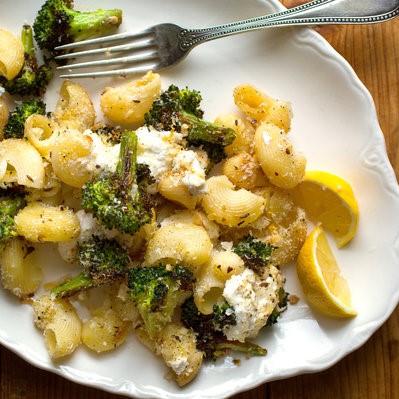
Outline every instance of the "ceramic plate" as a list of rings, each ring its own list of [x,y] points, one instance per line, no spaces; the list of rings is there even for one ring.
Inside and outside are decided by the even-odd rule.
[[[116,393],[144,398],[224,398],[272,380],[328,368],[365,342],[388,317],[397,304],[399,295],[398,238],[399,214],[399,192],[395,176],[387,158],[383,136],[380,130],[372,98],[348,64],[315,31],[305,28],[278,29],[254,32],[215,41],[196,48],[182,64],[162,74],[164,87],[173,82],[181,86],[187,85],[202,92],[207,118],[212,118],[219,113],[233,111],[232,89],[241,82],[254,84],[274,97],[292,101],[294,118],[291,136],[296,146],[307,156],[309,169],[319,168],[340,175],[351,183],[359,202],[361,216],[357,236],[349,245],[335,253],[344,275],[349,282],[358,316],[350,321],[338,321],[325,318],[309,309],[303,297],[296,306],[290,306],[277,325],[261,334],[257,342],[268,349],[267,357],[243,359],[239,366],[227,361],[206,364],[195,381],[183,389],[166,380],[164,365],[133,337],[112,353],[96,356],[81,348],[67,360],[54,364],[48,357],[41,334],[33,325],[31,307],[22,304],[4,291],[0,291],[0,342],[34,365],[58,374],[73,381]],[[121,30],[130,30],[161,22],[174,22],[187,27],[203,27],[261,15],[283,8],[276,0],[168,0],[148,0],[144,1],[114,0],[112,6],[123,8],[125,18]],[[42,2],[38,0],[1,0],[0,5],[0,25],[17,33],[23,22],[32,21]],[[95,103],[104,86],[121,82],[102,79],[79,81],[89,90]],[[303,296],[292,266],[284,269],[288,292]],[[76,0],[75,7],[81,10],[100,7],[111,8],[109,1]],[[49,110],[53,109],[61,81],[55,78],[46,97]],[[52,258],[53,254],[50,249],[42,255]]]

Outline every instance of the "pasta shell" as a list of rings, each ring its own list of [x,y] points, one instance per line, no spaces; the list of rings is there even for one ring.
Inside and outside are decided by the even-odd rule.
[[[173,225],[167,225],[157,230],[148,244],[145,256],[145,263],[150,266],[160,263],[181,263],[195,271],[208,261],[211,255],[212,247],[211,241],[206,231],[203,227],[188,223],[180,223]]]
[[[158,185],[158,191],[161,195],[169,200],[181,205],[189,209],[194,209],[196,206],[198,197],[193,196],[189,191],[186,185],[179,179],[175,178],[171,175],[165,175],[160,178]]]
[[[265,205],[265,199],[245,189],[235,190],[234,185],[225,175],[212,177],[207,180],[208,188],[209,192],[203,196],[202,205],[209,218],[223,225],[234,227],[245,227],[259,217],[263,213]]]
[[[79,84],[67,80],[61,85],[60,94],[61,97],[57,103],[56,107],[52,114],[53,117],[58,124],[63,127],[76,129],[82,132],[92,127],[95,122],[95,110],[92,102],[86,90]]]
[[[21,40],[5,29],[0,29],[0,75],[4,76],[6,79],[10,80],[16,77],[20,71],[24,63],[24,48]]]
[[[82,332],[82,343],[95,352],[99,353],[115,349],[123,343],[128,335],[131,323],[121,320],[113,310],[109,310],[102,315],[95,316],[86,321],[83,325]]]
[[[0,182],[10,183],[11,182],[17,182],[18,184],[33,188],[43,188],[45,175],[44,163],[40,154],[28,141],[19,139],[7,139],[0,142]]]
[[[14,219],[17,232],[28,240],[34,242],[59,242],[70,241],[78,236],[80,229],[80,224],[78,219],[74,212],[64,207],[51,206],[37,201],[29,203],[27,206],[18,212]]]
[[[131,81],[118,87],[107,87],[102,94],[100,103],[102,111],[107,119],[113,123],[124,126],[144,122],[144,115],[151,107],[154,100],[159,97],[161,90],[161,84],[160,75],[149,72],[140,79]]]
[[[241,152],[236,155],[227,159],[223,166],[222,171],[234,185],[240,188],[244,188],[250,190],[260,186],[264,186],[269,184],[268,180],[263,171],[260,165],[255,158],[246,152]]]
[[[1,278],[3,287],[7,289],[17,296],[23,298],[32,296],[38,288],[42,280],[42,271],[38,265],[34,256],[34,252],[29,253],[27,245],[25,241],[18,238],[15,238],[8,241],[1,254]]]
[[[262,123],[257,129],[255,135],[255,152],[262,168],[265,174],[271,182],[278,187],[287,189],[295,187],[302,179],[305,173],[306,164],[306,160],[304,156],[295,152],[291,143],[287,137],[286,133],[277,126],[269,123]]]

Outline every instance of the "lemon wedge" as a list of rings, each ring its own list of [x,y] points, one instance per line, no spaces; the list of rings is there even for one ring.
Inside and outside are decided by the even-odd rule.
[[[329,245],[327,238],[321,226],[317,226],[306,239],[297,259],[297,273],[305,296],[310,306],[318,310],[326,315],[345,318],[356,316],[357,312],[353,307],[351,301],[351,295],[348,283],[342,275],[339,267]]]
[[[306,214],[313,222],[322,224],[323,228],[331,233],[334,237],[338,246],[341,247],[348,243],[355,235],[357,230],[359,215],[359,211],[358,204],[350,184],[340,177],[324,171],[315,170],[313,171],[307,171],[302,182],[297,185],[292,191],[293,198],[296,203],[305,210]]]

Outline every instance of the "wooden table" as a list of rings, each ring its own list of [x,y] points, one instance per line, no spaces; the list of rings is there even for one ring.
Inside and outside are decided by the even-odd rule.
[[[316,374],[310,374],[265,384],[251,391],[236,395],[233,399],[318,399],[322,397],[326,399],[399,399],[399,307],[388,320],[363,347],[348,356],[330,369]],[[381,127],[385,135],[389,157],[398,177],[399,173],[399,19],[384,24],[365,26],[326,26],[318,30],[332,45],[335,49],[347,59],[371,93],[375,101]],[[122,397],[75,384],[50,373],[34,368],[6,349],[0,347],[0,399],[121,399]],[[282,0],[288,6],[292,6],[294,1]]]

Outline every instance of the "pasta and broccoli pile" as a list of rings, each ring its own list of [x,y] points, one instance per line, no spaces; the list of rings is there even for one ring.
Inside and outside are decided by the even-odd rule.
[[[293,203],[289,191],[304,177],[306,161],[292,146],[289,136],[292,113],[289,103],[271,98],[253,86],[245,84],[235,88],[233,95],[238,114],[220,114],[214,122],[204,121],[200,92],[172,85],[163,91],[159,74],[148,72],[145,76],[117,87],[106,88],[101,95],[101,108],[104,118],[98,116],[87,92],[80,84],[69,81],[63,82],[57,105],[51,113],[33,112],[24,120],[21,136],[5,137],[0,142],[1,276],[3,287],[32,305],[35,325],[42,331],[50,357],[56,360],[70,355],[82,344],[98,353],[116,349],[132,333],[164,360],[173,379],[182,387],[198,374],[202,363],[225,355],[233,350],[263,357],[267,350],[252,342],[263,328],[272,328],[287,305],[288,295],[284,288],[285,279],[280,267],[295,260],[306,236],[307,226],[304,211]],[[55,246],[65,262],[80,266],[80,273],[74,276],[68,271],[56,281],[43,281],[41,268],[35,261],[35,250],[45,243]],[[4,131],[9,112],[0,113],[0,130]],[[92,297],[101,297],[101,304],[94,307]]]

